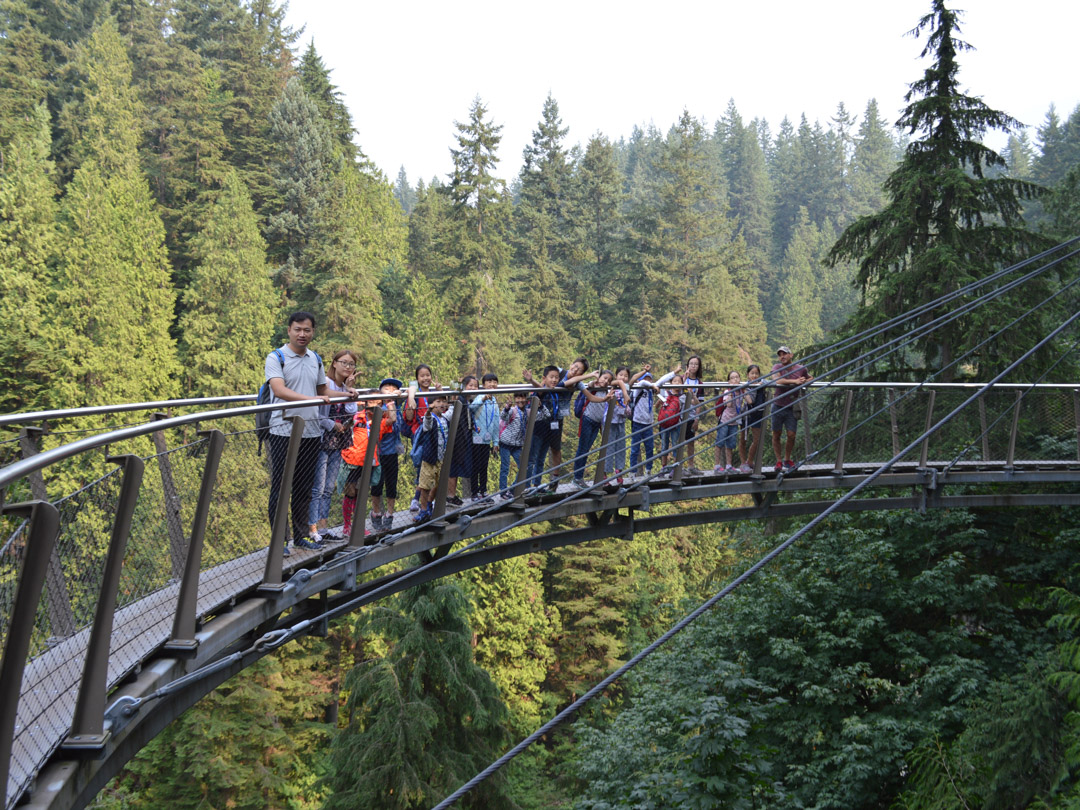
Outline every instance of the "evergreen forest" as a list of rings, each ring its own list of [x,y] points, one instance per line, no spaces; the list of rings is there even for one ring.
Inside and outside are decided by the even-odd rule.
[[[1080,233],[1080,112],[1049,108],[1034,134],[962,90],[962,16],[934,0],[910,42],[923,56],[899,122],[885,121],[876,99],[841,100],[826,122],[793,111],[775,128],[729,104],[720,120],[706,122],[689,109],[664,129],[640,125],[628,137],[570,134],[553,96],[539,102],[532,141],[520,157],[501,153],[499,114],[478,97],[448,125],[456,141],[438,178],[387,177],[366,157],[329,65],[290,27],[276,0],[1,0],[0,5],[0,319],[0,413],[257,391],[267,351],[281,343],[290,310],[315,312],[317,351],[357,350],[360,386],[428,364],[442,383],[490,369],[514,383],[522,371],[587,355],[595,365],[672,368],[699,353],[710,379],[770,358],[777,343],[808,351]],[[903,808],[1066,808],[1080,805],[1080,513],[1068,508],[867,513],[836,517],[611,690],[472,794],[462,806],[481,808]],[[684,528],[517,558],[408,590],[265,658],[198,703],[152,741],[96,800],[96,808],[380,808],[430,808],[738,574],[800,520]],[[926,341],[872,373],[916,380],[979,343],[994,324],[1065,282],[1075,266]],[[982,378],[1008,357],[986,349],[955,375]],[[1009,136],[1000,155],[982,144],[988,131]],[[1080,372],[1074,357],[1053,367],[1061,382]]]

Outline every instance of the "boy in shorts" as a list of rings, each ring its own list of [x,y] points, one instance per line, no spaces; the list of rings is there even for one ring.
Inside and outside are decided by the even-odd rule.
[[[414,523],[421,523],[431,518],[432,514],[433,502],[448,438],[449,424],[445,414],[450,404],[444,395],[430,398],[428,411],[425,415],[417,435],[417,440],[423,442],[421,469],[419,473],[420,511],[414,518]]]

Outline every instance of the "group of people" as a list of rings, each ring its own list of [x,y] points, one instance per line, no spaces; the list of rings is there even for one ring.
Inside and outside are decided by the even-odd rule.
[[[328,365],[310,347],[317,321],[310,312],[294,312],[288,319],[287,344],[267,355],[264,372],[273,403],[322,399],[322,405],[272,412],[267,436],[271,473],[269,512],[271,523],[276,516],[291,430],[287,415],[305,418],[290,494],[292,536],[297,547],[318,550],[327,539],[331,497],[342,479],[344,534],[349,537],[370,443],[375,442],[370,461],[371,523],[375,531],[391,526],[398,496],[399,460],[408,438],[415,471],[411,510],[417,523],[430,519],[443,462],[450,464],[447,504],[460,507],[457,479],[466,479],[474,501],[490,503],[488,469],[492,453],[500,454],[498,495],[508,500],[511,464],[524,465],[527,484],[538,491],[549,454],[552,491],[562,476],[564,419],[573,414],[579,422],[577,449],[573,459],[573,486],[583,489],[587,455],[607,423],[607,441],[598,454],[603,473],[621,483],[624,475],[650,475],[656,454],[655,429],[659,429],[661,476],[669,474],[683,424],[690,475],[703,474],[693,463],[702,419],[710,406],[715,410],[714,474],[749,473],[759,448],[767,392],[775,386],[771,422],[776,472],[792,468],[801,387],[813,378],[787,346],[778,347],[777,360],[766,377],[755,363],[747,368],[745,385],[739,371],[730,371],[722,395],[706,396],[705,366],[700,355],[654,380],[648,363],[634,374],[627,366],[590,371],[588,359],[580,357],[565,368],[549,364],[537,379],[528,368],[521,374],[525,384],[536,389],[537,407],[529,455],[522,459],[530,407],[530,392],[518,391],[502,404],[497,400],[498,377],[493,373],[464,377],[453,400],[438,386],[428,365],[420,364],[408,385],[391,376],[377,384],[383,400],[342,401],[368,392],[353,387],[359,355],[349,350],[337,351]],[[376,437],[370,410],[378,404],[384,408]],[[449,418],[456,407],[463,409],[455,423]],[[451,425],[457,425],[453,443],[449,441]],[[742,466],[735,467],[737,449]]]

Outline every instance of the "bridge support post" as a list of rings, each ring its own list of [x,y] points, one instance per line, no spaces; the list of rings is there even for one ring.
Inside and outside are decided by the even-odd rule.
[[[810,459],[813,454],[812,429],[812,424],[810,414],[809,401],[811,389],[808,386],[803,392],[801,396],[801,404],[803,428],[802,430],[804,439],[805,458]]]
[[[684,408],[680,413],[674,463],[674,468],[671,479],[671,486],[675,488],[681,487],[683,482],[683,463],[686,449],[685,444],[689,421],[686,417],[689,411]]]
[[[360,484],[357,494],[348,544],[348,548],[355,548],[364,544],[367,519],[367,505],[370,489],[374,457],[381,433],[383,411],[382,407],[375,407],[369,416],[369,432]]]
[[[207,455],[193,521],[178,597],[171,638],[163,647],[167,650],[181,654],[193,654],[198,645],[195,635],[199,578],[206,525],[225,440],[224,435],[219,429],[198,432],[207,438]]]
[[[594,478],[594,484],[599,484],[607,476],[607,472],[605,462],[607,454],[611,420],[615,410],[609,401],[606,411],[601,433],[599,449]]]
[[[436,490],[436,495],[432,514],[434,519],[439,519],[446,513],[446,501],[448,494],[448,482],[456,441],[456,436],[463,410],[468,407],[467,400],[459,398],[455,405],[450,421],[444,455]]]
[[[758,441],[757,448],[753,461],[753,470],[752,477],[758,479],[762,478],[762,464],[765,444],[768,442],[771,448],[771,430],[770,419],[772,403],[770,399],[766,399],[762,415],[760,419],[760,440]]]
[[[978,400],[979,419],[980,425],[981,439],[982,459],[985,463],[990,460],[989,444],[985,396],[980,396]]]
[[[890,422],[892,445],[892,455],[897,455],[900,451],[900,447],[898,423],[896,408],[896,389],[888,388],[887,393]]]
[[[531,449],[540,401],[538,396],[534,393],[531,397],[529,412],[518,468],[516,482],[512,490],[515,500],[521,497],[527,484],[528,461]]]
[[[114,614],[125,552],[144,471],[144,462],[140,457],[128,454],[106,459],[123,467],[123,478],[99,595],[91,631],[70,734],[61,746],[66,751],[73,753],[100,751],[104,746],[107,735],[104,729],[104,717],[107,686],[107,673]]]
[[[936,391],[932,389],[929,393],[929,399],[927,408],[925,428],[924,431],[929,431],[933,423],[933,414],[936,397]],[[919,469],[926,469],[928,464],[928,449],[930,436],[928,435],[922,440],[920,454]]]
[[[46,587],[48,595],[48,608],[51,631],[54,637],[63,638],[73,635],[76,630],[70,599],[59,554],[54,543],[46,574]],[[24,427],[18,436],[23,459],[29,458],[37,454],[37,439],[43,432],[42,428],[34,427]],[[41,470],[33,472],[28,476],[32,495],[35,500],[49,502]]]
[[[1010,471],[1014,466],[1015,452],[1019,423],[1020,412],[1023,393],[1018,389],[1015,393],[1015,403],[1013,409],[1013,415],[1010,432],[1010,436],[1005,467]]]
[[[181,504],[175,483],[165,438],[161,431],[155,431],[151,437],[157,456],[157,462],[162,484],[163,504],[170,544],[171,579],[178,580],[182,577],[185,555],[185,541],[181,519]],[[156,412],[152,414],[152,421],[159,421],[168,418],[168,413]]]
[[[853,400],[853,390],[849,389],[846,393],[836,457],[834,468],[834,474],[839,476],[843,474],[844,468],[844,460],[847,434],[849,425],[850,413]]]
[[[25,556],[16,589],[15,597],[0,665],[0,795],[7,807],[6,795],[17,714],[25,666],[34,628],[34,617],[39,603],[51,557],[59,531],[59,512],[52,504],[41,500],[0,506],[0,512],[28,518],[29,522]]]
[[[1073,389],[1072,393],[1073,397],[1074,415],[1076,429],[1077,443],[1077,459],[1080,460],[1080,389]]]
[[[286,457],[278,492],[278,501],[271,534],[263,580],[259,587],[261,591],[277,592],[283,590],[282,574],[284,551],[288,527],[293,477],[305,424],[303,417],[286,413],[283,418],[291,421],[291,431],[286,453]]]

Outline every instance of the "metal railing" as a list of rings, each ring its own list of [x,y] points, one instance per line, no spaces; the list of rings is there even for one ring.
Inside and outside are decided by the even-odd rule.
[[[285,446],[280,497],[271,521],[266,497],[271,484],[270,452],[261,452],[252,417],[256,412],[311,407],[317,400],[163,416],[38,452],[36,422],[86,416],[79,409],[0,417],[0,424],[19,424],[22,458],[0,469],[0,639],[0,762],[5,769],[6,806],[11,806],[58,744],[71,751],[100,749],[105,738],[104,703],[108,689],[162,644],[179,654],[194,649],[199,616],[237,596],[241,570],[261,569],[254,586],[269,592],[282,588],[293,474],[313,460],[302,456],[304,420],[293,419]],[[798,449],[802,465],[827,465],[837,471],[886,458],[969,393],[974,384],[836,383],[824,381],[807,386]],[[1012,467],[1018,462],[1076,462],[1080,457],[1080,385],[999,385],[982,397],[977,408],[922,445],[921,466],[932,462]],[[530,495],[527,463],[537,431],[540,398],[532,396],[519,461],[507,459],[506,486],[497,488],[503,460],[460,429],[469,409],[454,407],[427,527],[436,531],[464,507],[454,504],[453,475],[467,468],[469,479],[490,482],[474,495],[500,498],[512,509]],[[577,418],[560,421],[563,464],[542,471],[566,492],[575,477],[598,483],[622,468],[628,476],[653,474],[656,452],[643,452],[636,471],[613,450],[613,408],[607,408],[593,443],[578,453]],[[386,505],[387,484],[374,479],[374,441],[356,475],[351,529],[329,549],[354,549],[412,527],[414,516],[405,506],[417,474],[408,452],[398,455],[399,503],[389,520],[371,521],[368,508],[374,487]],[[715,433],[715,397],[731,385],[710,381],[703,401],[688,404],[699,409],[699,434],[691,450],[689,410],[680,417],[669,462],[671,486],[710,471]],[[750,440],[755,422],[764,428],[755,458],[742,458],[758,477],[769,469],[769,408],[741,430]],[[427,397],[446,395],[456,401],[493,394],[502,405],[516,393],[536,394],[536,387],[522,385],[475,391],[425,391]],[[345,529],[340,488],[325,485],[333,493],[328,524]],[[191,406],[192,400],[137,404],[148,410]],[[384,411],[378,406],[368,410],[372,434],[378,437]],[[121,625],[127,638],[121,651],[110,642]],[[406,391],[395,397],[365,394],[359,402],[407,398]],[[197,401],[209,405],[231,404],[236,397]],[[303,561],[329,552],[313,550],[296,554]],[[310,516],[292,517],[292,535]],[[34,663],[49,652],[48,672]],[[455,453],[470,461],[454,468]]]

